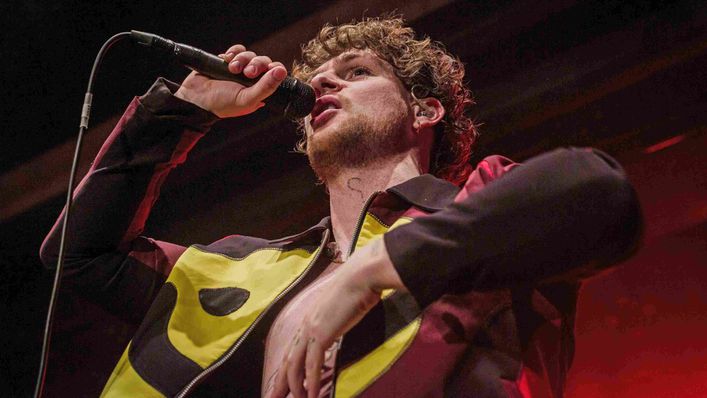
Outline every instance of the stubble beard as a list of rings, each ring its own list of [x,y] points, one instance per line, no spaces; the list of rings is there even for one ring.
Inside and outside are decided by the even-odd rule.
[[[361,115],[347,120],[335,131],[328,132],[326,136],[315,139],[310,139],[307,144],[307,155],[311,166],[318,178],[325,183],[329,180],[336,177],[342,170],[366,167],[406,151],[409,147],[405,134],[405,114],[401,111],[375,119],[367,115]]]

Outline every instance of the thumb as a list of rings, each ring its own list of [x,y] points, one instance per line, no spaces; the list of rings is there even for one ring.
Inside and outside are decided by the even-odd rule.
[[[282,66],[276,66],[265,73],[253,86],[245,88],[239,92],[242,101],[247,104],[250,103],[256,103],[261,102],[274,93],[277,88],[287,75],[287,70]]]

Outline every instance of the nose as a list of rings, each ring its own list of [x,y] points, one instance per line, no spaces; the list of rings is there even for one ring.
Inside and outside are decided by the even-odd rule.
[[[315,91],[315,95],[317,98],[328,93],[333,91],[337,91],[340,89],[340,85],[337,79],[326,72],[322,72],[313,77],[311,81],[311,85]]]

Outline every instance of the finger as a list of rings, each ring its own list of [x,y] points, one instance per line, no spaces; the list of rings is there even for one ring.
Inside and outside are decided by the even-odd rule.
[[[268,66],[272,61],[270,57],[264,56],[257,56],[252,58],[246,67],[244,68],[243,73],[246,77],[254,78],[267,71],[268,70]]]
[[[288,388],[286,375],[287,371],[287,362],[283,360],[283,363],[278,371],[274,382],[271,388],[270,393],[266,395],[266,398],[274,398],[285,397],[289,391]]]
[[[256,57],[255,53],[251,51],[242,51],[244,52],[237,53],[229,64],[229,71],[232,73],[241,73],[243,69],[252,59]]]
[[[235,54],[230,52],[229,53],[223,54],[219,54],[218,57],[221,58],[228,63],[230,63],[235,56]]]
[[[274,93],[278,86],[287,75],[287,70],[283,67],[277,67],[270,70],[266,73],[252,86],[239,91],[237,95],[236,101],[240,103],[249,104],[257,103],[262,101]]]
[[[306,349],[305,372],[306,383],[308,398],[315,398],[319,395],[321,371],[323,363],[324,351],[319,341],[312,337],[309,341]]]
[[[301,341],[296,341],[297,344],[293,344],[290,351],[288,360],[287,379],[289,389],[295,398],[305,398],[306,392],[303,387],[304,375],[304,370],[303,365],[306,353],[306,342]]]
[[[301,330],[299,329],[295,332],[295,336],[290,346],[286,348],[285,353],[286,353],[282,360],[282,363],[280,367],[276,372],[275,380],[270,393],[266,395],[266,398],[284,398],[289,391],[287,380],[287,372],[290,365],[290,353],[292,346],[296,346],[299,342],[301,338]]]
[[[223,59],[227,62],[230,63],[237,54],[242,52],[245,51],[245,46],[241,45],[242,44],[239,44],[232,46],[228,49],[227,49],[225,53],[219,54],[218,56]]]
[[[246,49],[244,45],[240,44],[237,44],[230,47],[229,48],[225,53],[225,54],[232,53],[235,55],[243,52],[247,50]]]
[[[284,64],[280,62],[272,62],[267,65],[268,69],[273,69],[274,67],[281,66],[284,68],[285,68]]]

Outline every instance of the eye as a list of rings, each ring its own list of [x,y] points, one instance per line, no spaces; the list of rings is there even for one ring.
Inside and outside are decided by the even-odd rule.
[[[350,77],[368,76],[372,74],[371,70],[363,66],[355,66],[350,69],[349,73]]]

